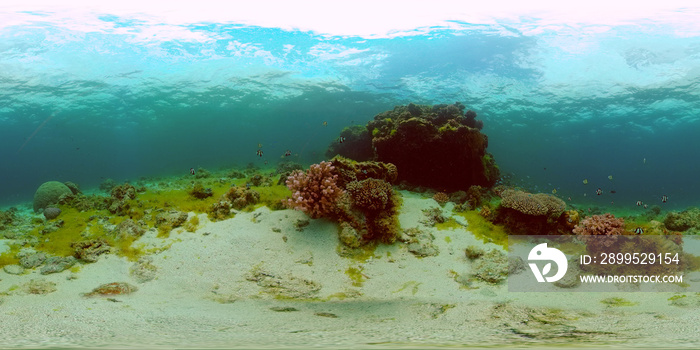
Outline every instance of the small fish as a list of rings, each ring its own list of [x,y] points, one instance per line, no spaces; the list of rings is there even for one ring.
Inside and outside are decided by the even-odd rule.
[[[328,125],[327,121],[323,121],[323,126],[327,126]]]
[[[258,148],[262,148],[262,144],[260,143],[258,143]]]
[[[643,234],[643,229],[641,227],[637,227],[636,229],[635,227],[634,233],[639,235],[642,234]]]
[[[602,191],[603,192],[601,188],[599,188],[596,190],[596,194],[598,195],[602,195]]]
[[[251,184],[250,183],[246,183],[246,188],[249,189],[251,188]]]
[[[646,158],[643,158],[643,164],[646,164]]]
[[[567,201],[571,201],[572,200],[571,197],[566,198],[569,200]]]
[[[553,194],[556,194],[557,192],[556,188],[555,190],[554,188],[552,191]]]
[[[264,156],[263,155],[263,151],[260,149],[258,149],[256,153],[256,155],[258,155],[260,157]]]
[[[615,190],[611,190],[610,192],[611,194],[615,194],[617,192]]]
[[[584,179],[583,182],[584,185],[588,184],[588,180],[586,179]]]
[[[195,169],[194,168],[190,168],[190,173],[191,175],[195,175]]]
[[[546,167],[543,168],[546,172],[547,168]]]
[[[643,204],[643,202],[639,200],[637,201],[636,202],[637,207],[638,206],[642,206]]]
[[[646,205],[645,203],[643,206],[644,209],[647,209],[648,207],[647,203]]]
[[[668,199],[669,198],[665,195],[663,195],[662,198],[662,203],[666,203]]]
[[[611,175],[609,175],[608,178],[609,180],[613,180],[613,176]]]
[[[343,143],[345,141],[345,137],[342,137],[342,136],[338,138],[338,142],[341,143]]]
[[[286,157],[293,155],[291,154],[293,153],[289,150],[286,150],[285,154],[283,155]]]

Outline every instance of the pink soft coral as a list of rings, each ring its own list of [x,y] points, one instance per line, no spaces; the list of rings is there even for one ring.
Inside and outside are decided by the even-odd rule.
[[[578,225],[573,230],[574,233],[578,235],[604,235],[608,236],[615,235],[623,235],[625,227],[624,220],[621,218],[615,218],[610,212],[602,215],[595,215],[587,217]]]
[[[344,192],[338,185],[338,175],[333,173],[334,169],[330,162],[320,162],[322,163],[311,165],[307,172],[296,171],[289,176],[286,182],[287,187],[292,191],[292,198],[288,199],[288,206],[295,209],[303,211],[312,218],[328,217],[332,217],[336,215],[338,210],[338,200]]]

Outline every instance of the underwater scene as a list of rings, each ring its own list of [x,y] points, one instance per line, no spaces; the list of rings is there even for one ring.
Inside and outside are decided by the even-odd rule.
[[[265,349],[381,349],[466,348],[700,349],[700,7],[692,1],[635,2],[467,1],[263,1],[121,2],[9,0],[0,5],[0,349],[146,348]]]

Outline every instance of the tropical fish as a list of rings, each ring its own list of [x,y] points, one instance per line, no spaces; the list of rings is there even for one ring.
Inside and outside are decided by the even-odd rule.
[[[643,234],[643,229],[641,227],[637,227],[636,229],[635,227],[634,233],[640,235],[638,234]]]
[[[665,195],[663,195],[662,198],[662,203],[666,203],[668,199],[669,198]]]
[[[643,158],[643,164],[646,164],[646,158]]]
[[[293,155],[291,154],[293,153],[289,150],[286,150],[285,154],[283,155],[286,157]]]
[[[258,143],[258,148],[262,148],[262,144],[260,143]]]
[[[327,126],[328,125],[327,121],[323,121],[323,126]]]
[[[643,204],[643,202],[639,200],[637,201],[636,202],[637,207],[638,206],[642,206]]]
[[[645,203],[643,206],[644,209],[647,209],[648,207],[647,203],[646,205]]]
[[[343,143],[345,141],[345,137],[342,137],[342,136],[338,138],[338,142],[341,143]]]
[[[554,188],[552,191],[553,194],[556,194],[557,192],[556,188],[555,190]]]
[[[571,201],[572,200],[571,197],[566,198],[569,200],[567,201]]]
[[[616,190],[610,190],[611,195],[612,194],[615,194],[616,192]]]
[[[583,182],[584,185],[588,184],[588,180],[586,179],[584,179]]]
[[[190,168],[190,173],[191,175],[195,175],[195,169],[194,168]]]
[[[612,174],[611,176],[610,174],[608,177],[609,180],[612,180],[613,178]]]
[[[260,157],[264,156],[263,155],[263,151],[260,149],[258,149],[256,153],[256,155],[258,155]]]
[[[599,188],[596,190],[596,194],[598,195],[602,195],[602,191],[603,192],[601,188]]]

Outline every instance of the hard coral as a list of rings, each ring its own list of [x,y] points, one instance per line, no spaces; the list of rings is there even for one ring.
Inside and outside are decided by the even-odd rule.
[[[329,217],[335,216],[338,208],[337,201],[344,192],[338,185],[338,175],[334,173],[335,167],[329,162],[320,162],[322,163],[311,165],[307,172],[297,171],[293,172],[288,178],[286,182],[287,187],[292,191],[292,196],[287,203],[289,207],[303,211],[312,218]]]
[[[395,164],[400,171],[398,180],[417,186],[424,186],[449,191],[466,190],[470,185],[492,186],[499,176],[499,171],[492,157],[486,151],[488,140],[487,136],[481,133],[478,128],[482,125],[474,119],[476,115],[473,111],[464,112],[465,106],[458,103],[451,105],[424,106],[420,105],[397,106],[393,110],[378,114],[366,126],[371,135],[371,144],[375,147],[376,160]]]
[[[336,156],[330,161],[335,169],[333,172],[339,174],[338,185],[339,187],[343,187],[347,184],[353,181],[360,181],[370,178],[382,180],[394,184],[398,176],[398,172],[395,164],[372,161],[357,162],[340,156]]]
[[[442,192],[438,192],[433,195],[433,199],[441,206],[443,206],[449,201],[449,197],[446,193]]]
[[[539,193],[537,194],[533,194],[521,191],[507,189],[500,194],[502,198],[501,207],[513,209],[521,213],[534,216],[547,216],[553,218],[557,218],[562,214],[566,207],[566,205],[564,201],[552,195]]]
[[[364,211],[380,211],[385,209],[390,202],[393,191],[391,185],[384,181],[375,179],[368,179],[360,181],[353,181],[346,186],[346,189],[351,196],[353,205]]]
[[[610,212],[602,215],[595,215],[584,218],[579,225],[574,228],[573,232],[578,235],[604,235],[608,236],[615,235],[623,235],[625,226],[623,218],[615,218]]]
[[[36,191],[34,196],[33,207],[34,211],[38,213],[43,211],[43,209],[53,204],[58,203],[61,196],[74,193],[64,184],[57,181],[49,181],[42,184]]]
[[[234,209],[240,210],[249,205],[252,205],[258,203],[260,199],[260,194],[253,190],[245,187],[233,186],[229,190],[224,196],[232,205]]]

